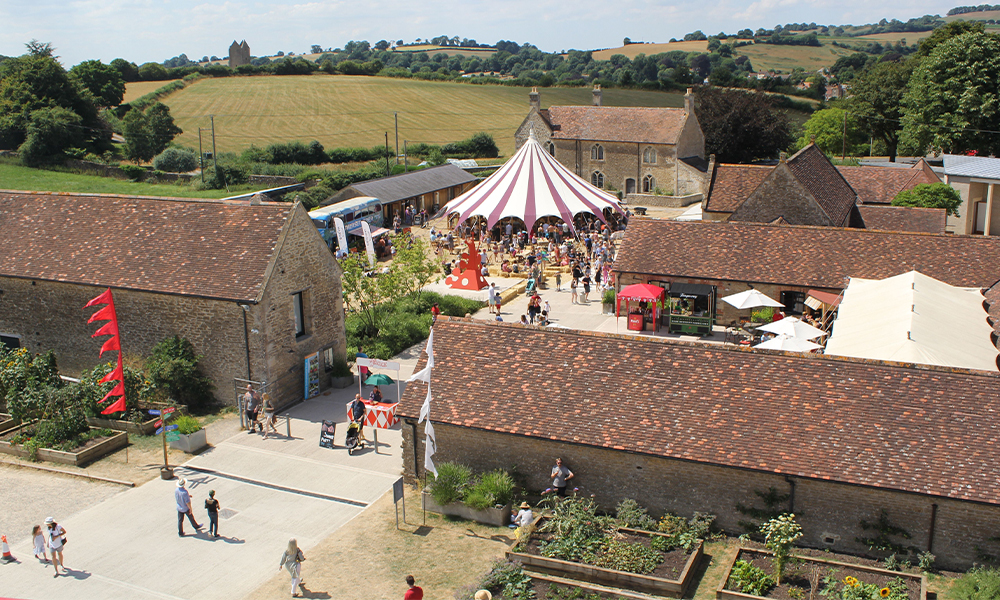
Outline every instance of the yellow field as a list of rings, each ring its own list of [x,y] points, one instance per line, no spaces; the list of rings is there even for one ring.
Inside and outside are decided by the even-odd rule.
[[[395,48],[394,52],[407,52],[411,53],[420,52],[425,52],[432,56],[439,53],[443,53],[450,57],[457,56],[472,57],[470,56],[486,57],[490,56],[497,51],[493,48],[465,48],[449,46],[439,46],[428,44],[423,45],[403,46]]]
[[[611,56],[618,54],[624,55],[630,59],[640,54],[644,54],[648,56],[661,53],[673,51],[698,52],[707,52],[707,40],[700,41],[686,41],[662,43],[640,44],[631,44],[621,47],[595,51],[591,54],[594,60],[609,60]]]
[[[152,92],[177,80],[168,80],[166,81],[144,81],[127,83],[123,103],[127,103],[137,99],[142,96]]]
[[[927,30],[926,32],[901,32],[863,35],[853,38],[833,38],[842,43],[850,43],[851,40],[862,40],[867,41],[890,42],[894,43],[902,39],[906,39],[907,45],[915,45],[918,41],[930,36],[932,32]]]
[[[209,114],[215,114],[216,141],[219,151],[239,151],[253,144],[260,146],[279,142],[319,140],[325,147],[370,146],[383,143],[388,131],[390,146],[394,143],[393,112],[398,110],[400,149],[403,141],[437,143],[461,140],[481,131],[492,133],[503,155],[510,156],[514,150],[513,134],[528,112],[528,88],[490,86],[372,77],[313,75],[309,76],[236,77],[201,80],[163,99],[183,133],[176,141],[189,147],[198,148],[198,127],[210,127]],[[684,103],[682,94],[636,90],[608,89],[603,92],[603,104],[611,106],[643,106],[680,107]],[[593,96],[589,88],[541,88],[542,105],[589,105]],[[210,145],[211,135],[203,132],[204,143]]]
[[[1000,11],[982,11],[944,17],[944,20],[948,22],[959,20],[996,20],[1000,19]]]
[[[794,46],[763,44],[755,44],[738,48],[734,53],[738,55],[747,55],[755,71],[770,70],[779,70],[786,73],[791,71],[796,67],[801,67],[807,71],[816,71],[824,67],[832,66],[839,57],[851,54],[852,50],[830,46]]]

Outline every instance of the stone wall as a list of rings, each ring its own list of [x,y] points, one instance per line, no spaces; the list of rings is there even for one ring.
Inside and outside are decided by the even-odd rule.
[[[682,196],[661,196],[645,194],[629,194],[625,196],[624,201],[629,207],[642,206],[650,206],[670,208],[682,208],[703,200],[703,196],[699,193]]]
[[[548,476],[557,456],[577,475],[571,482],[609,511],[623,498],[634,498],[656,517],[668,511],[688,518],[696,511],[716,514],[716,524],[730,535],[745,533],[738,523],[748,518],[736,510],[736,505],[764,507],[754,491],[766,492],[770,488],[792,496],[785,508],[795,513],[805,532],[800,545],[859,554],[869,550],[855,539],[873,535],[860,527],[860,520],[874,521],[884,508],[892,522],[905,528],[913,536],[903,544],[936,553],[940,568],[968,568],[976,558],[976,545],[992,548],[997,545],[989,540],[1000,528],[1000,507],[812,479],[785,476],[700,463],[434,423],[438,449],[433,458],[438,465],[446,461],[463,463],[478,471],[514,467],[525,477],[528,489],[536,492],[549,486]],[[410,419],[402,423],[404,476],[410,483],[423,476],[423,426]],[[414,449],[414,427],[419,441]],[[933,527],[933,546],[929,534]]]
[[[655,186],[668,193],[673,194],[677,181],[675,149],[672,145],[582,141],[554,139],[555,159],[587,181],[591,183],[593,172],[598,171],[604,175],[604,188],[626,191],[628,179],[635,181],[635,193],[642,193],[642,179],[651,174],[655,180]],[[643,153],[646,148],[653,148],[656,152],[656,163],[643,163]],[[598,144],[604,149],[604,160],[592,159],[592,147]]]

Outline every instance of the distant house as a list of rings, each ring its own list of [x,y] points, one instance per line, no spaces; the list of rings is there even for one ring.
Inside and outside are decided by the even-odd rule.
[[[401,213],[407,205],[417,211],[426,210],[431,213],[436,212],[446,203],[470,189],[478,182],[478,178],[459,167],[449,163],[440,166],[421,169],[410,172],[353,184],[341,190],[322,204],[329,205],[352,198],[366,196],[375,197],[382,201],[384,222],[386,227],[390,227],[394,216]]]
[[[683,108],[606,107],[602,105],[602,90],[597,85],[593,90],[593,106],[552,106],[543,110],[537,87],[529,93],[529,112],[515,134],[516,147],[520,148],[533,130],[539,142],[562,164],[597,187],[623,191],[625,195],[646,194],[683,195],[703,192],[704,137],[694,111],[694,96],[690,88],[685,96]]]
[[[963,202],[959,209],[959,217],[949,216],[949,227],[958,233],[996,236],[1000,235],[1000,200],[996,197],[998,193],[997,188],[1000,184],[1000,159],[985,157],[944,154],[943,158],[945,182],[960,192]]]
[[[246,65],[250,64],[251,60],[250,48],[246,41],[244,40],[238,43],[234,40],[229,49],[229,54],[228,63],[230,68]]]
[[[214,383],[218,400],[234,403],[234,378],[266,380],[273,398],[282,406],[303,398],[304,358],[318,352],[326,369],[345,359],[346,346],[340,268],[300,204],[247,201],[218,201],[26,192],[0,192],[0,329],[0,342],[36,353],[53,349],[61,371],[70,376],[108,360],[99,358],[100,341],[91,339],[96,326],[86,324],[90,313],[81,308],[108,287],[113,290],[119,321],[121,342],[125,355],[147,356],[160,340],[177,334],[190,340],[201,358],[201,366]]]

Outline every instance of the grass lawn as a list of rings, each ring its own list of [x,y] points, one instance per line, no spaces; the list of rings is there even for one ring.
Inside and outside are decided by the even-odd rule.
[[[609,60],[611,56],[619,54],[626,56],[631,59],[640,54],[651,56],[656,54],[674,51],[695,52],[707,52],[708,40],[697,40],[693,41],[684,41],[661,43],[639,44],[630,44],[626,46],[595,51],[591,54],[594,60]]]
[[[140,81],[127,83],[123,103],[128,103],[169,84],[176,80],[167,80],[165,81]]]
[[[394,111],[398,112],[400,152],[404,141],[442,143],[464,139],[480,131],[492,134],[504,156],[514,153],[514,133],[528,112],[528,88],[492,86],[386,78],[318,74],[309,76],[265,76],[204,79],[165,98],[177,125],[185,131],[175,141],[192,148],[198,148],[198,128],[210,126],[208,114],[215,114],[216,142],[219,151],[238,151],[252,144],[265,145],[278,142],[319,140],[326,148],[349,146],[371,146],[384,143],[387,131],[390,145],[394,144]],[[683,94],[638,90],[609,89],[604,91],[603,102],[609,106],[682,107]],[[543,105],[591,105],[592,97],[590,88],[545,88],[540,91]],[[204,142],[210,144],[210,134],[203,133]]]
[[[744,55],[748,57],[755,71],[770,70],[779,70],[787,73],[800,66],[808,72],[814,72],[824,67],[831,67],[839,57],[853,54],[852,50],[827,45],[819,46],[802,46],[758,44],[737,48],[735,55]]]
[[[148,184],[97,176],[29,168],[8,160],[0,160],[0,189],[24,191],[46,191],[143,196],[177,197],[192,198],[223,198],[239,192],[228,192],[224,190],[207,190],[199,191],[187,185],[159,184]]]

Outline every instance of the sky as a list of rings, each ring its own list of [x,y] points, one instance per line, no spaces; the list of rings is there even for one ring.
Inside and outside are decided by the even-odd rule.
[[[903,20],[928,14],[943,14],[961,2],[917,0],[757,0],[749,3],[730,0],[574,0],[480,0],[347,2],[343,0],[252,2],[177,0],[0,0],[0,54],[14,56],[25,53],[24,44],[33,39],[52,44],[65,67],[94,58],[107,62],[120,57],[137,63],[160,62],[183,53],[193,60],[214,55],[224,58],[232,41],[247,40],[253,56],[266,56],[281,52],[307,53],[314,43],[326,48],[342,47],[349,40],[403,40],[407,42],[443,35],[465,37],[490,44],[502,39],[531,43],[545,51],[618,47],[626,36],[634,41],[665,42],[699,29],[710,35],[795,22],[815,22],[819,24],[864,24],[886,18]]]

